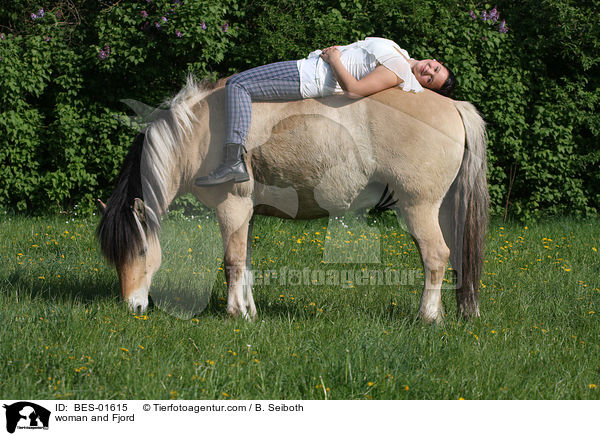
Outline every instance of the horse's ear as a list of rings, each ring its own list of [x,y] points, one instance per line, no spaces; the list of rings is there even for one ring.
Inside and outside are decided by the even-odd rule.
[[[96,201],[96,205],[99,213],[101,214],[99,215],[103,215],[106,209],[106,205],[101,199],[97,199]]]
[[[146,221],[146,217],[145,206],[144,201],[139,198],[135,198],[134,201],[133,210],[135,214],[142,223]]]

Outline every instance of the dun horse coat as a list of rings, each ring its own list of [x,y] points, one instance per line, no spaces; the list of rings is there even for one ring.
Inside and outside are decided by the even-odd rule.
[[[170,109],[160,114],[136,139],[126,159],[115,189],[107,203],[97,231],[102,251],[107,260],[115,265],[120,279],[122,296],[134,311],[146,311],[152,277],[161,263],[161,250],[159,240],[160,220],[175,197],[190,192],[206,205],[215,209],[223,240],[225,268],[228,286],[227,311],[233,315],[256,317],[249,264],[252,216],[256,214],[305,219],[341,214],[350,210],[376,206],[384,191],[393,192],[393,207],[403,218],[419,250],[423,262],[425,282],[418,316],[427,321],[442,320],[441,287],[448,260],[456,272],[458,314],[466,317],[479,314],[478,288],[483,256],[489,199],[486,181],[486,138],[484,121],[470,103],[451,100],[428,90],[417,94],[390,89],[359,100],[351,100],[341,95],[296,101],[254,103],[252,124],[248,135],[246,160],[251,181],[206,188],[194,187],[194,179],[215,169],[221,161],[225,136],[225,94],[222,84],[210,90],[190,79],[187,85],[170,103]]]

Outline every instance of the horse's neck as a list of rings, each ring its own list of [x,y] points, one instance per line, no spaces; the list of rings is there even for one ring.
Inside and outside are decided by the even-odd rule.
[[[224,144],[224,133],[226,123],[223,94],[215,91],[211,92],[199,101],[194,104],[191,110],[194,119],[179,145],[180,173],[181,191],[188,192],[193,189],[195,178],[204,171],[203,167],[210,166],[212,160],[220,160],[221,151],[218,147],[219,143]],[[215,159],[214,153],[218,155]]]
[[[171,109],[170,117],[160,123],[155,123],[152,128],[150,144],[146,152],[146,167],[148,171],[147,183],[149,183],[150,198],[155,197],[154,202],[161,214],[165,213],[168,206],[178,195],[194,191],[194,182],[205,163],[209,166],[214,162],[205,162],[207,160],[215,160],[214,152],[219,152],[218,147],[210,146],[211,142],[224,141],[224,127],[224,101],[222,93],[216,93],[216,89],[202,98],[179,103],[187,107],[181,106]]]

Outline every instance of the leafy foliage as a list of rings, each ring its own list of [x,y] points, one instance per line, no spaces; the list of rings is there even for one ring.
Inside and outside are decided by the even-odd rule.
[[[314,49],[332,44],[345,44],[372,35],[393,38],[415,58],[439,58],[452,68],[460,81],[456,97],[474,102],[489,124],[489,179],[493,214],[528,219],[544,214],[596,214],[600,206],[599,94],[600,70],[600,14],[593,2],[557,0],[502,1],[496,6],[488,4],[466,5],[449,0],[426,0],[417,3],[407,0],[147,0],[112,2],[106,0],[16,0],[0,5],[0,171],[0,207],[27,212],[91,210],[94,196],[107,196],[135,132],[117,120],[128,111],[121,100],[129,97],[156,106],[182,87],[186,73],[213,79],[269,62],[301,58]]]

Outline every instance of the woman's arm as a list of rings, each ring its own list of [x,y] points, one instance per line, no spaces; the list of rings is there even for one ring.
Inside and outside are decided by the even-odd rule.
[[[334,46],[324,49],[320,56],[323,60],[329,64],[340,87],[344,90],[346,95],[351,98],[361,98],[398,85],[403,81],[394,73],[382,65],[378,65],[373,71],[359,80],[353,77],[343,65],[340,59],[341,52]]]

